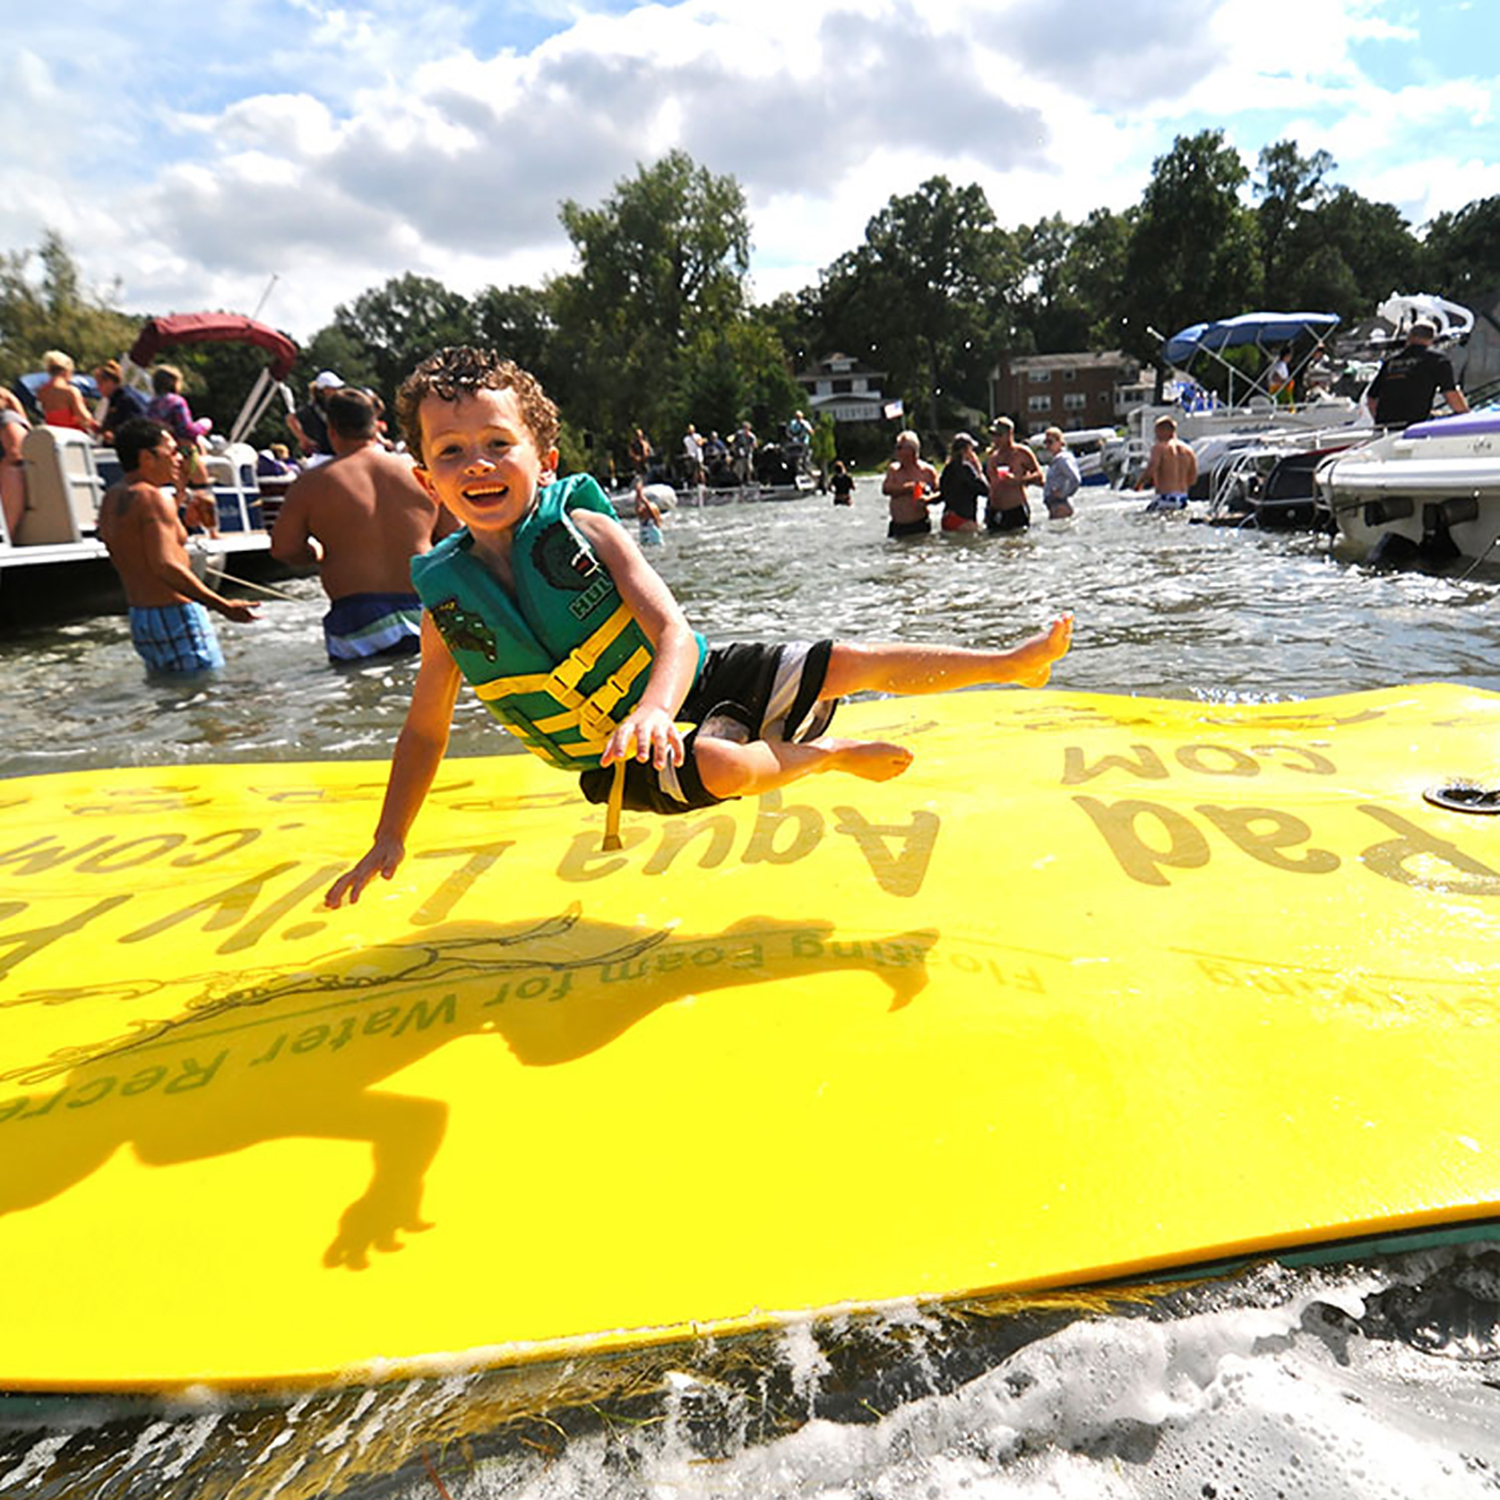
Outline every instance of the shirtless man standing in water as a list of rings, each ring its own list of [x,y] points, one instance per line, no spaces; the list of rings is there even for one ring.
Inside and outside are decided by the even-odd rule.
[[[272,532],[271,554],[291,566],[318,566],[331,605],[323,621],[326,650],[331,661],[352,661],[377,656],[415,654],[420,646],[421,604],[411,585],[410,561],[458,525],[418,483],[410,458],[386,451],[379,439],[379,413],[371,398],[357,389],[341,388],[327,398],[325,413],[334,458],[305,472],[289,488]]]
[[[891,539],[930,533],[927,507],[940,499],[936,470],[920,458],[920,439],[913,430],[899,432],[895,441],[895,455],[887,470],[882,489],[889,502],[890,518],[887,535]]]
[[[177,481],[180,455],[178,443],[165,425],[149,418],[132,418],[123,423],[115,436],[116,455],[125,472],[124,479],[107,490],[101,502],[97,530],[122,581],[127,598],[132,639],[139,654],[153,671],[188,672],[224,666],[224,661],[207,608],[230,620],[243,623],[259,618],[254,606],[225,599],[201,582],[193,572],[186,549],[186,532],[175,507],[160,488]]]
[[[1024,487],[1029,483],[1042,483],[1044,476],[1038,460],[1028,445],[1014,442],[1014,424],[1008,417],[999,417],[991,425],[992,445],[984,460],[984,472],[989,488],[985,519],[986,529],[992,533],[1023,529],[1029,526],[1030,512]]]
[[[1176,437],[1177,430],[1174,418],[1163,416],[1155,422],[1155,442],[1137,489],[1154,488],[1157,493],[1146,508],[1149,513],[1186,508],[1189,492],[1198,474],[1196,457],[1191,447]]]

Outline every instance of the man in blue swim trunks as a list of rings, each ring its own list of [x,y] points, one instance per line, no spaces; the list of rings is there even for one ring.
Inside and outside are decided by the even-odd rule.
[[[411,585],[410,561],[457,525],[416,480],[410,458],[387,450],[380,441],[377,408],[367,393],[346,387],[329,395],[325,411],[334,458],[304,473],[289,488],[272,532],[271,554],[291,566],[318,566],[331,605],[323,620],[326,650],[332,662],[350,662],[380,656],[415,654],[419,650],[422,606]]]
[[[194,575],[186,549],[187,536],[174,505],[160,487],[175,483],[179,460],[178,444],[166,425],[148,418],[132,418],[122,423],[115,435],[116,454],[126,474],[101,500],[97,530],[124,585],[134,646],[153,672],[193,672],[225,665],[208,610],[232,620],[244,624],[259,618],[255,606],[222,598]]]
[[[1199,474],[1196,455],[1190,446],[1178,438],[1175,419],[1163,415],[1154,424],[1155,442],[1137,489],[1153,488],[1157,492],[1146,508],[1148,513],[1184,509],[1187,505],[1190,491]]]

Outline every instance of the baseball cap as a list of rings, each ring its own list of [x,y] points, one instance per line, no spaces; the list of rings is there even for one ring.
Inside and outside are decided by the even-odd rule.
[[[315,377],[313,384],[319,388],[341,388],[345,383],[340,376],[330,370],[324,370]]]

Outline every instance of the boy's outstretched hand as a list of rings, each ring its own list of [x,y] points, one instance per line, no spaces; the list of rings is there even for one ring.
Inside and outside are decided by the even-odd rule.
[[[601,755],[600,764],[605,767],[632,756],[643,762],[649,761],[659,770],[665,768],[668,762],[680,767],[684,761],[684,751],[681,733],[671,715],[661,708],[643,708],[639,706],[621,721],[609,738]]]
[[[361,893],[378,872],[386,881],[391,879],[404,858],[404,845],[400,840],[378,837],[371,849],[356,865],[337,880],[326,893],[323,904],[330,909],[336,909],[342,905],[346,895],[351,905],[357,901]]]

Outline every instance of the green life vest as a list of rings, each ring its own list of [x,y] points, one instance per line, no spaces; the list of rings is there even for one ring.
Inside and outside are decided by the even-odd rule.
[[[580,771],[596,768],[606,740],[643,694],[655,652],[621,596],[614,581],[568,513],[581,507],[614,517],[614,509],[592,476],[576,474],[542,488],[530,513],[515,527],[512,549],[514,593],[473,553],[473,537],[463,528],[411,561],[412,582],[460,670],[487,708],[532,751],[559,768]],[[702,669],[707,642],[698,634],[698,672]]]

